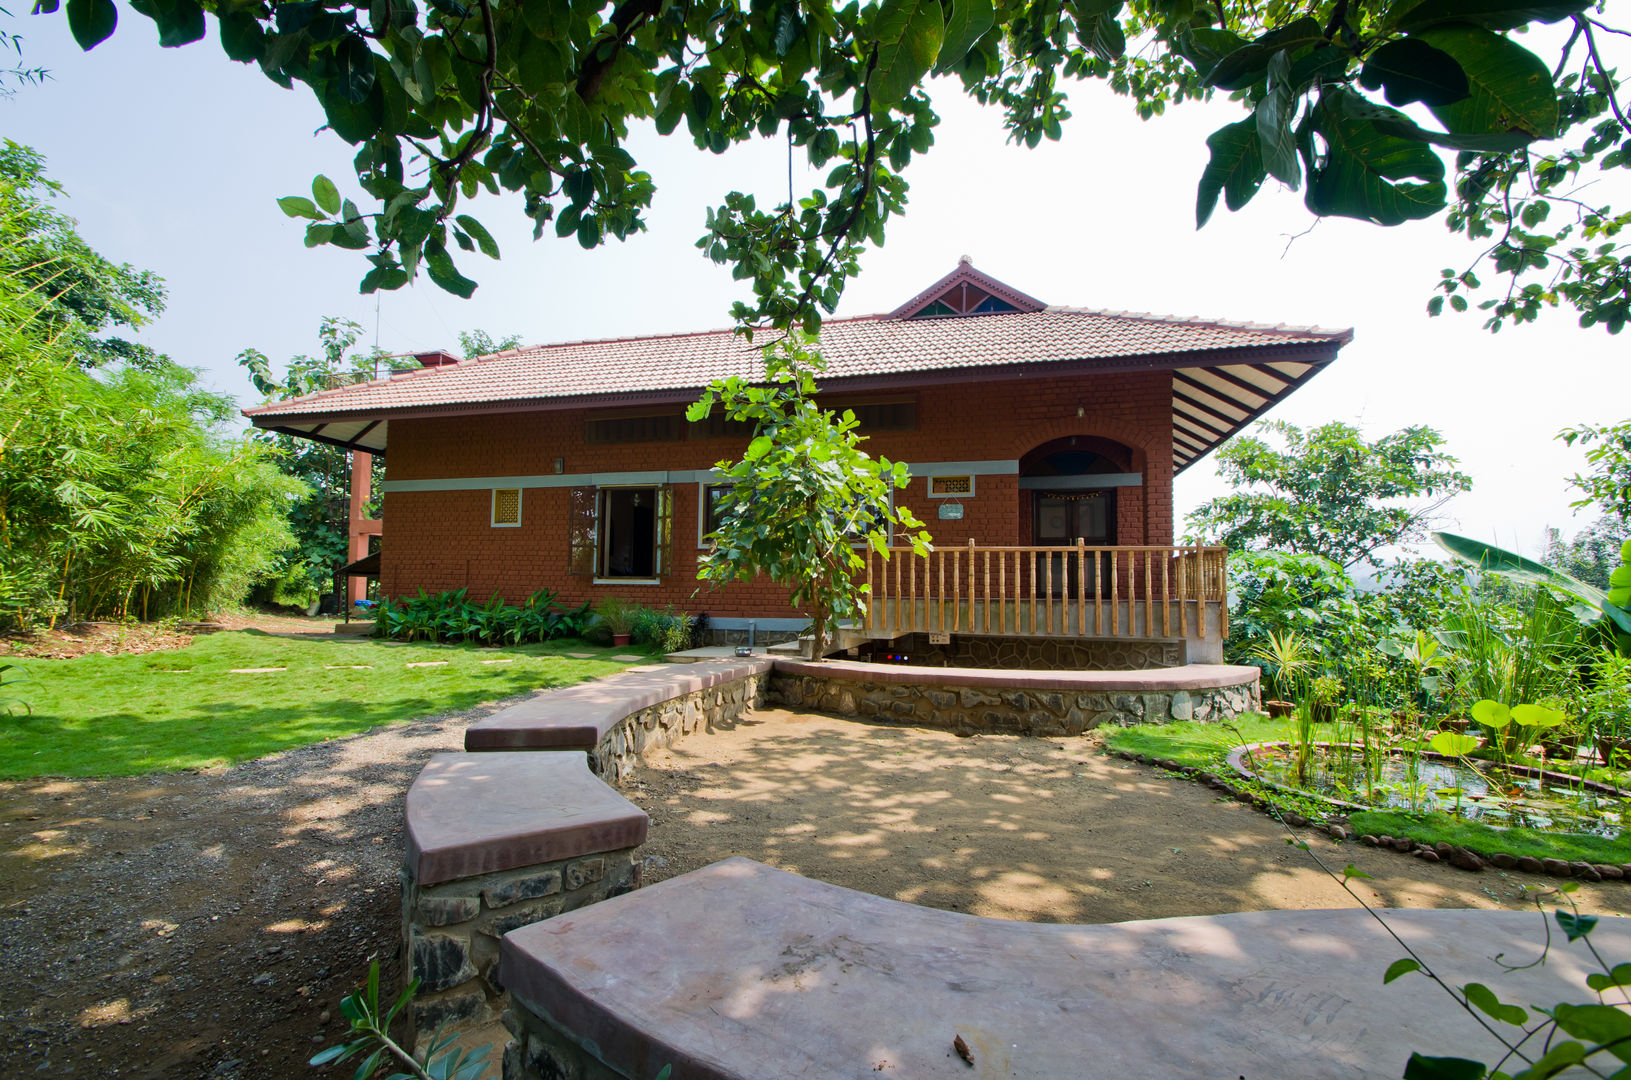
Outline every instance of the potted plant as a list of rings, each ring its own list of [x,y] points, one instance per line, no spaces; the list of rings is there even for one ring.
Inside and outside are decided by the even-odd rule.
[[[638,610],[637,606],[628,604],[620,598],[608,597],[597,603],[595,610],[596,615],[612,635],[614,646],[620,647],[629,645],[633,626]]]
[[[1337,718],[1337,701],[1343,691],[1343,685],[1340,679],[1331,675],[1321,675],[1313,680],[1310,689],[1313,721],[1321,723],[1333,723]]]
[[[1254,644],[1249,653],[1269,677],[1277,698],[1264,701],[1264,709],[1271,718],[1289,717],[1295,709],[1294,700],[1298,683],[1304,671],[1315,663],[1315,651],[1308,640],[1294,630],[1288,630],[1283,633],[1270,630],[1264,639]]]

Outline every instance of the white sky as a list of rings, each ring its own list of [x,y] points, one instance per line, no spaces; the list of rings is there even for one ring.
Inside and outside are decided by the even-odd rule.
[[[912,188],[909,209],[849,288],[839,315],[889,311],[970,255],[978,268],[1049,303],[1357,330],[1338,361],[1269,415],[1304,425],[1347,419],[1372,437],[1422,422],[1440,429],[1476,487],[1450,504],[1444,527],[1534,552],[1547,525],[1572,533],[1591,519],[1571,514],[1565,478],[1583,466],[1583,455],[1552,439],[1562,426],[1624,419],[1631,336],[1580,329],[1566,312],[1490,336],[1478,312],[1429,320],[1424,309],[1441,267],[1463,268],[1476,250],[1434,221],[1387,229],[1331,218],[1289,244],[1312,223],[1298,195],[1269,186],[1239,215],[1220,207],[1205,230],[1194,230],[1195,186],[1206,160],[1205,134],[1241,116],[1237,104],[1186,105],[1146,124],[1099,83],[1074,87],[1064,142],[1027,150],[1004,142],[999,116],[937,82],[938,143],[905,171]],[[213,35],[181,50],[158,50],[153,24],[122,7],[119,32],[88,55],[77,50],[61,14],[8,20],[24,40],[23,62],[51,70],[52,80],[0,101],[0,134],[42,151],[86,240],[107,257],[159,272],[170,286],[169,308],[140,337],[247,405],[256,397],[233,357],[251,345],[275,359],[317,351],[318,320],[333,313],[376,329],[376,298],[356,294],[365,265],[359,253],[302,247],[302,226],[276,208],[278,195],[305,194],[318,171],[356,195],[350,147],[328,132],[309,90],[282,91],[253,68],[226,61]],[[393,352],[457,346],[457,331],[479,327],[534,343],[727,326],[729,304],[746,290],[695,250],[706,208],[734,187],[757,192],[763,205],[786,197],[786,146],[773,140],[716,157],[693,149],[680,128],[673,138],[642,132],[629,148],[659,186],[648,232],[590,253],[551,234],[534,244],[517,200],[479,199],[468,205],[500,242],[502,262],[459,253],[461,269],[482,286],[465,302],[427,283],[377,297],[378,344]],[[1222,490],[1208,458],[1178,478],[1179,515]],[[1599,181],[1589,197],[1619,205],[1631,199],[1631,182],[1612,191]],[[801,196],[820,179],[798,163],[794,180]]]

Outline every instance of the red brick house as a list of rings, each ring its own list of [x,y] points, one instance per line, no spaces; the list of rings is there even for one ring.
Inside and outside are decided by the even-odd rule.
[[[1123,636],[1178,637],[1150,601],[1169,602],[1183,577],[1173,545],[1173,478],[1314,375],[1351,339],[1351,332],[1240,324],[1048,306],[975,270],[966,259],[951,273],[886,315],[828,320],[821,333],[824,399],[857,412],[871,452],[910,463],[915,480],[896,497],[926,521],[941,552],[977,545],[985,563],[976,582],[974,554],[952,572],[953,586],[969,586],[957,621],[981,622],[972,604],[983,588],[1000,592],[982,614],[1003,616],[1000,590],[1058,602],[1061,624],[1048,615],[1048,632],[1095,634],[1104,603],[1122,604]],[[757,348],[721,331],[545,345],[459,361],[442,353],[422,355],[420,369],[245,411],[256,426],[388,457],[380,579],[386,597],[465,586],[478,599],[496,591],[514,602],[545,586],[573,602],[609,595],[709,614],[715,627],[797,628],[783,593],[767,583],[697,593],[696,563],[706,530],[712,465],[740,454],[746,435],[720,418],[688,424],[684,409],[713,378],[759,372]],[[902,583],[898,565],[879,569],[874,593],[930,603],[932,567]],[[1145,549],[1114,564],[1086,573],[1086,554],[1102,548]],[[990,568],[993,548],[1062,548],[1063,554],[1014,553],[999,571]],[[1099,601],[1094,620],[1075,601]]]

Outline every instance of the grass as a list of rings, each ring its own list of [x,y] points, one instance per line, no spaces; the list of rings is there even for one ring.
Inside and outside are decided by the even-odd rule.
[[[1631,839],[1623,835],[1613,839],[1574,833],[1538,833],[1520,829],[1501,830],[1461,821],[1437,814],[1421,818],[1398,812],[1364,811],[1351,814],[1350,821],[1358,835],[1405,837],[1428,843],[1444,842],[1486,852],[1502,852],[1517,856],[1618,864],[1631,862]]]
[[[1445,814],[1414,815],[1392,811],[1357,811],[1348,815],[1355,834],[1404,837],[1430,844],[1443,842],[1487,852],[1505,852],[1513,855],[1615,864],[1631,862],[1631,835],[1612,839],[1582,834],[1540,833],[1522,829],[1500,829],[1459,821]],[[1247,715],[1229,727],[1213,723],[1178,722],[1130,727],[1112,731],[1105,740],[1109,750],[1144,754],[1194,768],[1224,772],[1226,755],[1243,741],[1254,743],[1292,740],[1294,722]],[[1287,809],[1306,814],[1318,801],[1313,797],[1284,792],[1263,784],[1245,785]],[[1327,725],[1317,736],[1334,733]]]
[[[205,635],[185,649],[123,656],[90,655],[68,660],[9,658],[5,696],[28,704],[0,717],[0,778],[119,776],[225,765],[413,718],[467,708],[545,687],[561,686],[607,675],[627,665],[609,658],[630,650],[598,647],[577,640],[490,650],[460,645],[406,644],[362,638],[304,639],[249,630]],[[233,674],[240,668],[285,668],[275,672]],[[567,657],[567,652],[594,654],[590,660]],[[438,663],[428,667],[406,667],[411,663]]]

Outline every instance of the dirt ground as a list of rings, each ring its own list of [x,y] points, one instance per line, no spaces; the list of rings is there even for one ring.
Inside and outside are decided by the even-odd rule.
[[[7,656],[53,659],[66,659],[93,654],[111,655],[144,653],[187,647],[195,636],[167,623],[127,623],[98,621],[72,623],[49,629],[42,628],[32,632],[0,632],[0,661]],[[334,616],[312,617],[250,613],[218,616],[210,621],[226,630],[253,628],[280,635],[306,636],[332,636],[338,621]],[[352,621],[359,631],[372,624]]]
[[[306,1059],[341,1033],[338,1003],[378,957],[389,985],[397,983],[402,796],[428,754],[455,747],[481,709],[283,753],[231,769],[133,779],[0,783],[0,1056],[10,1075],[251,1078],[302,1076]],[[655,757],[625,791],[654,818],[645,871],[650,882],[734,853],[880,895],[984,915],[1052,921],[1106,921],[1251,909],[1347,905],[1352,902],[1268,818],[1217,797],[1212,790],[1101,754],[1093,740],[974,739],[765,710],[724,731],[692,737]],[[1524,904],[1523,885],[1551,882],[1491,871],[1477,875],[1319,837],[1312,850],[1337,871],[1351,862],[1370,873],[1366,898],[1386,905],[1508,907]],[[1631,911],[1631,886],[1603,884],[1576,894],[1586,911]]]

